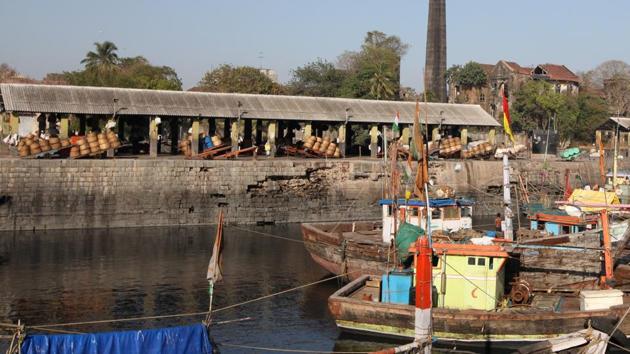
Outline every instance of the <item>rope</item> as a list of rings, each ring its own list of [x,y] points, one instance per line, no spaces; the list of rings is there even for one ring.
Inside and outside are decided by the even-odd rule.
[[[30,328],[44,329],[54,327],[64,327],[88,325],[99,324],[115,323],[137,321],[187,317],[191,317],[207,315],[209,311],[204,311],[202,312],[194,312],[178,314],[135,317],[117,319],[101,320],[75,322],[51,324],[46,324],[35,326],[27,326]],[[295,291],[304,288],[326,282],[338,278],[346,276],[355,272],[348,272],[346,273],[330,277],[317,281],[288,289],[242,302],[213,310],[212,313],[220,312],[229,309],[241,306],[266,299],[276,296]]]
[[[629,306],[622,317],[621,318],[608,336],[607,340],[606,338],[606,343],[613,343],[609,341],[611,340],[610,339],[618,329],[619,327],[624,321],[626,317],[630,312],[630,306]]]
[[[285,240],[288,241],[300,243],[304,243],[304,241],[276,235],[270,233],[243,228],[236,226],[228,226],[228,228],[230,228],[262,235],[268,237]]]
[[[333,354],[369,354],[370,352],[343,351],[332,351],[310,350],[298,349],[276,348],[263,347],[255,346],[241,345],[225,343],[217,343],[218,346],[232,347],[235,348],[247,349],[263,351],[277,352],[300,353],[310,353]]]

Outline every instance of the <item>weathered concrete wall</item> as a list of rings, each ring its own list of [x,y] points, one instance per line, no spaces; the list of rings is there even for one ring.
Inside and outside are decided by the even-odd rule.
[[[2,159],[0,163],[0,230],[15,230],[177,225],[214,223],[219,207],[224,207],[228,223],[331,221],[380,217],[380,209],[376,204],[383,191],[383,165],[381,161],[359,160],[288,160],[282,159],[250,161],[196,161],[176,159],[140,160],[36,160]],[[501,207],[500,191],[502,170],[500,161],[443,161],[431,163],[431,175],[442,184],[452,185],[460,194],[468,194],[481,202],[475,213],[491,214]],[[512,161],[515,176],[522,172],[531,183],[542,182],[563,183],[565,167],[578,172],[586,181],[597,175],[596,163],[552,163],[544,170],[542,162]]]
[[[11,199],[0,206],[0,230],[15,230],[166,225],[215,223],[218,207],[224,207],[227,221],[232,223],[291,222],[371,218],[379,215],[375,202],[381,197],[380,164],[369,162],[345,162],[270,160],[248,161],[196,161],[173,159],[147,160],[31,160],[5,159],[0,161],[0,195]]]

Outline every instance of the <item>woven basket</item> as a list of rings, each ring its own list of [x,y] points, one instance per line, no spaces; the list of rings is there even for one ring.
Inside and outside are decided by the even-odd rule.
[[[80,151],[79,147],[75,146],[73,146],[70,150],[70,157],[75,158],[79,156],[80,156]]]
[[[121,145],[121,143],[117,140],[115,141],[110,143],[110,148],[115,149],[120,147]]]
[[[61,147],[61,143],[59,142],[55,143],[51,143],[50,145],[50,148],[56,150],[56,149],[60,149]]]
[[[98,139],[96,135],[92,133],[91,133],[86,136],[86,139],[88,143],[92,142],[96,142]]]
[[[106,143],[99,144],[100,151],[101,150],[106,150],[110,149],[110,144],[106,142]]]
[[[61,141],[61,147],[65,148],[66,147],[70,146],[71,145],[69,140],[68,139],[64,139],[62,140]]]

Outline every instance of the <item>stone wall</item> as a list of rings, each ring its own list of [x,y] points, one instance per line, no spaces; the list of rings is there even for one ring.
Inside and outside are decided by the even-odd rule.
[[[373,160],[292,160],[284,159],[248,161],[199,161],[178,159],[96,160],[36,160],[0,159],[0,230],[18,230],[208,224],[215,222],[219,206],[225,209],[227,222],[244,224],[259,223],[283,223],[287,222],[355,220],[380,217],[380,210],[377,203],[383,192],[383,162]],[[440,161],[431,163],[431,174],[439,183],[453,186],[458,193],[475,197],[481,204],[474,210],[478,214],[492,214],[501,208],[501,161]],[[532,161],[513,161],[513,178],[523,173],[530,183],[563,183],[564,168],[570,168],[588,182],[598,175],[595,162],[545,164]]]
[[[329,162],[322,160],[291,161],[287,160],[229,161],[197,161],[177,159],[99,160],[35,160],[1,159],[0,164],[0,195],[5,197],[0,209],[0,230],[19,230],[100,227],[118,227],[197,224],[215,223],[219,206],[226,211],[226,220],[231,223],[260,223],[377,218],[379,210],[375,203],[381,197],[381,164],[372,162]]]

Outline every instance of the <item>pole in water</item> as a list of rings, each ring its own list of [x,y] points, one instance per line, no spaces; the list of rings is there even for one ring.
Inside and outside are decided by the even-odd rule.
[[[415,307],[415,341],[423,345],[423,352],[427,354],[431,353],[432,319],[432,301],[431,297],[432,289],[432,270],[431,263],[432,251],[429,245],[428,237],[422,237],[416,242],[418,255],[416,263],[416,284]]]
[[[511,203],[510,186],[510,176],[509,163],[507,154],[503,154],[503,177],[504,199],[504,225],[505,223],[504,232],[504,238],[512,242],[513,238],[512,212],[510,207]]]

